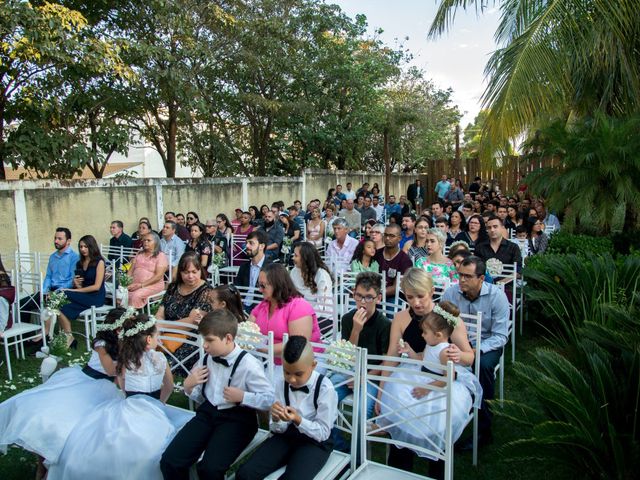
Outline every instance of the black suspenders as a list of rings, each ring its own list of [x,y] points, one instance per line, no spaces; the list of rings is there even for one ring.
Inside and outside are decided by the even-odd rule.
[[[315,384],[313,402],[314,400],[314,406],[317,412],[318,406],[318,400],[320,392],[320,389],[324,376],[323,374],[319,374],[318,378]],[[289,397],[289,385],[285,380],[284,385],[284,398],[286,406],[290,406]]]

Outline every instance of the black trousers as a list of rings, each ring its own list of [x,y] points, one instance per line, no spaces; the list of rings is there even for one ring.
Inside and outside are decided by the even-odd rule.
[[[320,443],[299,432],[295,426],[291,425],[284,434],[275,434],[263,443],[239,469],[236,474],[236,480],[261,480],[269,474],[286,465],[286,470],[280,479],[302,480],[313,479],[326,463],[332,451],[332,443],[330,439],[325,442]]]
[[[405,448],[399,448],[394,445],[391,445],[388,460],[388,465],[409,472],[413,472],[414,459],[417,457],[416,453],[409,449]],[[430,477],[439,480],[444,479],[444,469],[445,465],[444,461],[440,460],[438,461],[428,461],[428,473]]]
[[[483,390],[483,394],[481,406],[479,413],[479,436],[487,436],[491,435],[491,426],[492,414],[489,405],[485,400],[493,400],[495,396],[495,369],[498,364],[503,351],[502,347],[501,349],[489,351],[480,354],[480,376],[479,381]]]
[[[162,455],[160,466],[165,480],[189,480],[189,468],[197,462],[200,455],[204,452],[202,460],[198,463],[197,468],[199,478],[209,480],[224,479],[225,473],[254,437],[258,428],[255,410],[245,407],[237,407],[219,410],[206,401],[198,409],[195,416],[181,429]]]
[[[40,311],[41,307],[40,302],[39,292],[37,292],[32,295],[25,297],[20,300],[20,321],[24,323],[28,323],[31,321],[31,317],[32,313],[36,313]]]

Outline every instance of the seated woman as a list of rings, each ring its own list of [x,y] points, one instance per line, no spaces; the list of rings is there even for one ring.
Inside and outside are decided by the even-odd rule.
[[[206,238],[204,225],[198,223],[194,223],[189,226],[189,231],[191,237],[185,248],[185,252],[195,252],[200,259],[201,264],[203,268],[207,269],[211,263],[213,257],[211,243]]]
[[[415,262],[415,266],[423,269],[429,273],[436,284],[443,284],[458,283],[458,278],[456,269],[452,261],[444,255],[444,249],[446,242],[445,234],[438,228],[433,228],[427,231],[426,245],[428,256],[420,258]]]
[[[293,262],[295,265],[291,272],[291,279],[295,287],[303,296],[308,301],[312,301],[319,297],[325,297],[320,302],[325,303],[330,300],[333,304],[333,283],[331,275],[328,268],[322,260],[314,245],[309,242],[301,242],[294,247]]]
[[[543,221],[536,217],[530,217],[526,223],[528,242],[528,251],[530,255],[532,255],[545,252],[548,246],[549,239],[544,230],[545,227]]]
[[[402,278],[401,288],[406,297],[409,308],[398,312],[393,319],[391,326],[388,356],[398,356],[398,363],[384,362],[385,365],[396,366],[400,361],[400,355],[406,353],[410,358],[422,360],[427,341],[422,337],[421,319],[432,312],[435,305],[432,299],[433,291],[433,282],[429,274],[418,268],[410,268]],[[458,365],[465,367],[473,364],[475,356],[468,339],[467,331],[464,322],[458,322],[449,338],[449,346],[445,351],[449,359],[455,363],[458,372]],[[410,450],[391,446],[388,463],[392,466],[406,470],[411,470],[415,454]],[[384,388],[382,382],[378,394],[378,400],[382,398]],[[381,410],[381,404],[377,403],[375,407],[378,415]],[[388,371],[382,374],[387,375]]]
[[[477,244],[488,242],[488,236],[486,230],[485,223],[482,215],[474,214],[469,217],[466,230],[459,234],[456,238],[456,240],[460,240],[465,242],[473,250]]]
[[[369,272],[380,273],[379,265],[377,261],[373,259],[376,252],[375,242],[371,239],[366,238],[362,241],[356,248],[352,257],[350,267],[350,271],[355,273],[364,272]]]
[[[159,319],[177,321],[190,324],[197,325],[206,313],[213,310],[213,289],[205,280],[206,274],[195,252],[187,252],[179,259],[176,278],[168,287],[155,316]],[[185,359],[190,359],[183,363],[186,370],[190,370],[199,357],[193,354],[197,347],[181,343],[179,334],[171,334],[176,337],[176,341],[163,340],[163,345],[181,362]],[[177,370],[177,374],[188,373],[183,370]],[[174,364],[176,359],[170,358],[170,362]]]
[[[133,242],[132,247],[137,250],[141,249],[143,246],[143,238],[149,233],[153,232],[150,222],[147,220],[141,220],[138,226],[138,230],[136,232],[136,238],[132,238]]]
[[[143,249],[134,257],[129,274],[132,278],[132,282],[128,288],[128,302],[130,306],[138,309],[143,307],[147,304],[149,296],[158,294],[164,290],[164,276],[168,267],[168,260],[166,256],[160,249],[160,239],[156,233],[152,232],[143,237]]]
[[[294,335],[301,335],[313,342],[317,342],[321,339],[317,316],[313,308],[296,289],[289,274],[283,265],[278,263],[271,263],[264,265],[258,276],[258,286],[264,298],[252,311],[248,320],[255,322],[260,328],[261,334],[266,335],[270,331],[274,331],[276,366],[281,364],[283,334]]]
[[[74,348],[78,342],[72,337],[70,320],[78,319],[80,313],[94,306],[99,307],[104,306],[105,296],[105,288],[104,284],[105,272],[105,263],[95,238],[89,234],[81,238],[78,243],[80,258],[76,266],[73,289],[65,289],[65,294],[70,302],[62,307],[58,316],[60,324],[67,337],[68,344]]]
[[[243,212],[240,217],[240,223],[235,230],[234,235],[246,238],[255,228],[251,221],[251,213],[247,212]],[[238,239],[235,239],[233,249],[233,265],[238,266],[242,263],[248,261],[245,251],[246,241],[238,242]]]
[[[418,259],[424,258],[428,256],[428,252],[426,246],[427,232],[430,227],[428,218],[420,217],[415,223],[413,239],[407,241],[402,249],[407,252],[413,263],[415,265]]]
[[[311,217],[307,223],[306,237],[308,242],[309,242],[316,248],[320,248],[323,246],[326,226],[321,217],[321,212],[319,208],[314,208],[311,212]]]

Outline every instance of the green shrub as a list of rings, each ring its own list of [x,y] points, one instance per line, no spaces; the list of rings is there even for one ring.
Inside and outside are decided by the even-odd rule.
[[[525,291],[528,302],[533,302],[541,313],[538,321],[550,334],[552,342],[561,347],[576,344],[577,330],[586,320],[599,324],[607,325],[607,316],[601,307],[605,304],[616,305],[628,309],[640,282],[640,257],[635,255],[614,259],[610,254],[588,257],[576,255],[551,255],[534,256],[526,266],[523,273],[527,283]]]
[[[611,254],[615,253],[613,243],[609,237],[598,237],[586,235],[577,235],[567,232],[561,231],[552,235],[550,241],[547,253],[562,254],[573,254],[590,257],[594,255]]]
[[[527,404],[506,401],[503,408],[495,408],[494,412],[530,429],[530,436],[507,443],[501,450],[501,457],[507,461],[536,460],[559,465],[571,470],[574,478],[620,479],[635,478],[640,467],[640,427],[638,407],[640,395],[640,297],[636,294],[630,304],[630,309],[614,304],[602,305],[602,311],[607,319],[606,325],[586,321],[578,331],[575,347],[567,357],[547,349],[540,349],[534,354],[536,365],[516,364],[514,370],[516,376],[532,385],[536,402],[541,407],[534,409]]]
[[[640,252],[640,230],[635,230],[633,231],[613,234],[611,238],[615,252],[622,255],[625,255],[636,252]]]

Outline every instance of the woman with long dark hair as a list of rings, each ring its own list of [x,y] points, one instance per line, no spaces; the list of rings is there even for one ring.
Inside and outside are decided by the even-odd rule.
[[[213,255],[211,244],[206,238],[204,226],[200,223],[194,223],[189,226],[190,235],[191,237],[186,247],[185,252],[194,252],[199,256],[201,263],[204,268],[208,268],[212,261]]]
[[[70,302],[62,307],[58,319],[63,330],[67,337],[68,344],[75,348],[77,341],[73,338],[70,321],[78,318],[82,312],[94,306],[99,307],[104,306],[105,296],[105,288],[104,284],[105,272],[105,263],[95,238],[90,235],[85,235],[78,242],[80,258],[76,265],[73,284],[74,288],[64,290],[67,297]]]
[[[294,267],[291,272],[291,278],[298,291],[309,301],[319,297],[330,297],[332,294],[333,284],[330,272],[328,268],[323,261],[314,245],[309,242],[301,242],[294,247],[293,259]]]

